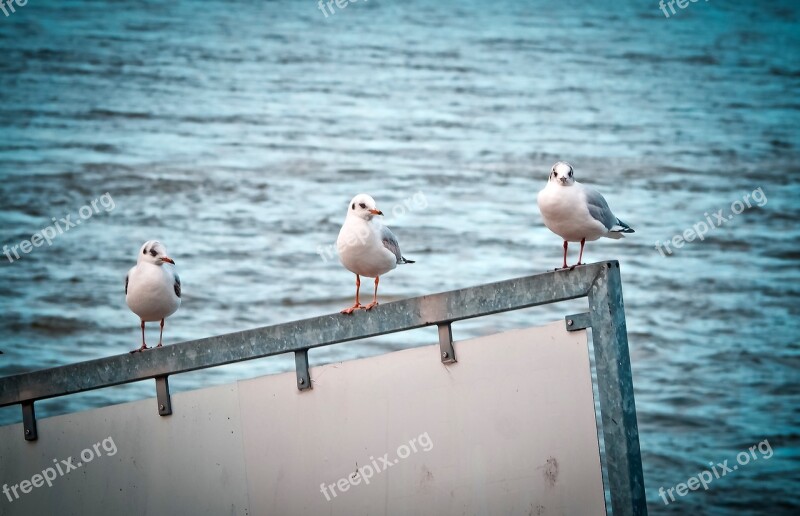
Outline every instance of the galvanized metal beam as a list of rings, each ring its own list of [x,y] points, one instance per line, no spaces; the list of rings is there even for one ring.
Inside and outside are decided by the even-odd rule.
[[[36,421],[34,403],[33,401],[26,401],[21,404],[23,418],[24,438],[28,441],[34,441],[38,439],[38,435]]]
[[[602,428],[606,455],[606,467],[608,475],[613,515],[646,515],[647,511],[636,415],[621,282],[618,261],[605,263],[596,278],[589,293],[592,334],[601,411]]]
[[[591,315],[588,311],[583,313],[569,315],[565,316],[565,320],[566,326],[567,331],[576,331],[586,329],[592,326]]]
[[[159,415],[164,416],[171,415],[172,411],[168,380],[168,376],[155,377],[156,386],[158,409]]]
[[[304,350],[295,351],[295,357],[297,381],[298,390],[302,391],[312,389],[312,385],[310,377],[308,355],[308,349],[302,349]]]
[[[334,314],[170,345],[133,354],[128,353],[49,369],[0,378],[0,407],[55,397],[206,368],[413,329],[587,296],[597,274],[605,267],[605,262],[577,267],[573,270],[550,272],[379,305],[369,311],[357,311],[350,315]]]
[[[438,325],[438,331],[440,348],[441,360],[443,364],[449,364],[457,362],[453,341],[451,324],[449,323],[442,323]]]

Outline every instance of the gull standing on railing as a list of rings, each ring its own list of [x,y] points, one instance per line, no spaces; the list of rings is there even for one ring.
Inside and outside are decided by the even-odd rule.
[[[180,279],[174,268],[175,261],[168,257],[164,245],[157,241],[152,240],[145,243],[140,250],[136,266],[130,269],[126,277],[125,284],[126,302],[129,307],[141,320],[142,346],[130,352],[132,353],[149,349],[145,342],[145,323],[159,321],[161,328],[158,347],[162,346],[164,319],[173,314],[179,307],[181,303],[181,284]],[[165,262],[171,265],[165,267]]]
[[[562,268],[567,268],[567,254],[568,242],[581,242],[579,260],[572,268],[581,263],[585,242],[597,240],[601,237],[616,239],[623,238],[623,233],[634,233],[633,229],[614,215],[603,196],[596,191],[583,185],[575,180],[572,166],[568,162],[558,161],[551,169],[547,185],[539,192],[537,201],[545,226],[563,239],[564,257]]]
[[[366,194],[359,194],[352,199],[348,208],[346,219],[340,231],[337,241],[337,247],[341,263],[350,271],[356,275],[356,289],[355,304],[341,311],[344,314],[351,314],[358,308],[369,310],[378,304],[377,293],[380,276],[396,268],[397,264],[415,263],[402,256],[397,239],[392,232],[374,216],[383,214],[376,206],[374,199]],[[375,287],[373,301],[364,307],[359,301],[360,276],[375,278]]]

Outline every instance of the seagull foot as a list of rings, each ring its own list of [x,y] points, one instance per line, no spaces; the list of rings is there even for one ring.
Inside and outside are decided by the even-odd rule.
[[[365,310],[371,310],[371,309],[379,304],[377,301],[373,301],[364,307]]]
[[[365,308],[364,306],[359,304],[356,304],[352,306],[340,311],[341,314],[349,315],[353,313],[356,310]]]
[[[151,349],[146,346],[146,344],[141,344],[143,345],[139,348],[131,351],[128,353],[134,354],[132,353],[140,352],[144,350],[149,349]]]

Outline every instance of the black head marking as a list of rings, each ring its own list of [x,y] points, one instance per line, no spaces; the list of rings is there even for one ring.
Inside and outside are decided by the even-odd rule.
[[[150,255],[154,257],[157,256],[157,253],[155,249],[153,248],[151,248],[150,251]]]
[[[352,203],[351,208],[353,210],[355,210],[355,203]]]
[[[364,209],[366,208],[366,204],[364,203],[360,203],[359,206],[360,208]]]

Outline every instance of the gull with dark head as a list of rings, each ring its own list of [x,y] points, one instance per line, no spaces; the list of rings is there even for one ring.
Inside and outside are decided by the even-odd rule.
[[[354,197],[348,206],[347,216],[337,239],[337,248],[340,260],[344,267],[356,275],[356,289],[355,304],[341,311],[344,314],[350,314],[358,308],[369,310],[378,304],[377,293],[380,276],[394,269],[399,264],[415,263],[402,256],[396,236],[375,216],[383,216],[382,212],[377,209],[374,199],[366,194],[359,194]],[[375,278],[375,287],[373,301],[364,307],[359,301],[360,276]]]
[[[567,268],[567,256],[568,242],[581,242],[579,259],[576,265],[581,265],[582,255],[586,241],[593,241],[603,237],[615,239],[622,238],[624,233],[634,233],[633,229],[614,215],[603,196],[596,191],[583,185],[575,180],[573,167],[568,162],[558,161],[551,169],[547,185],[539,192],[537,201],[545,226],[563,239],[564,256],[563,268]]]
[[[157,241],[152,240],[145,243],[141,248],[139,252],[136,266],[130,269],[126,277],[125,284],[126,302],[130,309],[140,318],[142,335],[142,346],[131,353],[148,349],[145,340],[145,323],[159,321],[161,330],[157,347],[162,347],[164,320],[178,309],[181,303],[181,284],[180,279],[174,268],[175,262],[168,256],[164,245]]]

